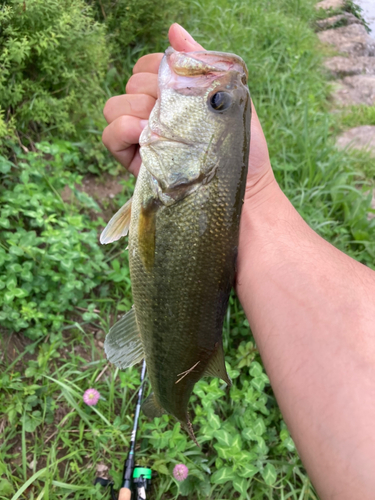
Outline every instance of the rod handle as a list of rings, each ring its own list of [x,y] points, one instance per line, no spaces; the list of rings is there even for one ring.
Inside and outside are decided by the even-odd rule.
[[[131,500],[131,491],[127,488],[121,488],[119,491],[119,493],[118,500]]]

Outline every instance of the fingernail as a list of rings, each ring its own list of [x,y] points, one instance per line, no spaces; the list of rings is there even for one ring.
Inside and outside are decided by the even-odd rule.
[[[143,130],[148,124],[148,120],[140,120],[140,125]]]
[[[193,37],[180,25],[177,23],[176,23],[182,31],[183,32],[184,40],[190,42],[195,43],[195,41]]]

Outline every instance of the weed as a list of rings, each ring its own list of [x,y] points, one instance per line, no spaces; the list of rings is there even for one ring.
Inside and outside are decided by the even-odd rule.
[[[340,124],[342,128],[350,128],[363,125],[375,125],[375,106],[358,105],[360,106],[352,106],[342,110],[340,118]]]

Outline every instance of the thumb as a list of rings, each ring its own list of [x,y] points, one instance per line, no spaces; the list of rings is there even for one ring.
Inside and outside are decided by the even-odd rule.
[[[191,52],[194,51],[204,50],[202,46],[195,41],[192,37],[183,27],[176,23],[173,23],[170,28],[168,35],[171,46],[177,51]]]

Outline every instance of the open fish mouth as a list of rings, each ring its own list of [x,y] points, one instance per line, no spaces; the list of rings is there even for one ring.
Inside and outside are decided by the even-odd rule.
[[[165,53],[165,63],[169,66],[171,73],[181,77],[204,77],[203,83],[205,81],[209,84],[213,78],[217,78],[218,74],[234,71],[238,73],[243,73],[242,83],[247,84],[248,70],[243,60],[238,55],[219,52],[198,51],[194,52],[176,52],[173,48],[169,47]],[[183,80],[181,83],[185,83]]]
[[[141,138],[140,143],[141,147],[148,146],[152,147],[152,144],[157,143],[161,141],[165,141],[179,143],[191,147],[192,143],[191,142],[179,137],[169,137],[166,135],[161,135],[155,131],[149,126],[147,130],[146,128],[144,133]]]

